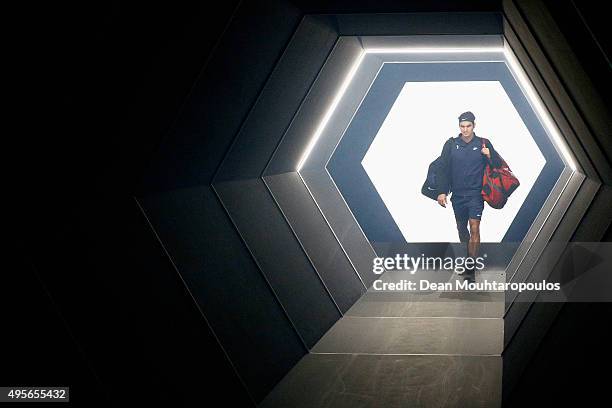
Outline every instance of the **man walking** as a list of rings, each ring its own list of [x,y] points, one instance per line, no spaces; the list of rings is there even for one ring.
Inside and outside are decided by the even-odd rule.
[[[439,190],[445,192],[452,192],[451,200],[460,241],[467,243],[468,257],[477,258],[480,244],[480,224],[484,206],[484,201],[481,194],[483,175],[487,161],[495,167],[501,166],[501,159],[488,140],[483,148],[483,139],[477,136],[474,131],[475,125],[475,115],[470,111],[462,113],[459,117],[460,134],[456,137],[448,140],[444,145],[441,156],[441,170],[438,176],[439,182]],[[437,200],[440,206],[444,207],[448,204],[447,195],[443,193],[438,195]],[[467,272],[474,272],[472,268]]]

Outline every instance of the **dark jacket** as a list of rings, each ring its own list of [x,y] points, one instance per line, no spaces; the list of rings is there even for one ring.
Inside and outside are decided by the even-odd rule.
[[[482,139],[475,134],[470,144],[465,144],[459,134],[457,137],[448,139],[444,145],[439,159],[438,188],[441,193],[446,192],[453,192],[457,195],[479,195],[481,190],[483,173],[487,162],[494,167],[500,167],[502,164],[502,159],[493,147],[489,140],[484,145],[489,149],[491,158],[490,160],[484,155],[480,151],[482,147]],[[476,148],[481,157],[476,157]]]

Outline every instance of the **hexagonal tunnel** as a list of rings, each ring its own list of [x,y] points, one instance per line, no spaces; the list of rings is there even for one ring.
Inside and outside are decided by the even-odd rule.
[[[432,42],[432,37],[419,38],[413,36],[407,40],[406,54],[387,52],[379,55],[368,50],[363,64],[368,66],[367,58],[374,59],[375,77],[368,73],[361,73],[349,83],[342,104],[355,104],[349,98],[361,102],[357,111],[346,110],[344,119],[338,115],[330,117],[347,127],[339,138],[332,131],[323,133],[318,137],[329,137],[337,143],[326,167],[339,191],[367,238],[380,256],[391,256],[397,252],[431,253],[434,245],[414,245],[423,242],[458,242],[452,214],[435,206],[419,192],[429,161],[437,155],[451,128],[457,128],[455,116],[469,107],[483,116],[477,127],[487,134],[497,134],[493,139],[521,179],[521,187],[503,211],[487,211],[488,222],[482,224],[482,242],[503,242],[507,244],[484,246],[490,262],[505,267],[514,253],[512,243],[520,244],[547,198],[561,175],[564,164],[551,131],[546,131],[510,70],[504,54],[493,36],[480,37],[480,47],[473,47],[473,52],[460,47],[461,42],[476,42],[476,38],[453,38],[457,52],[437,52],[436,48],[425,49],[416,41]],[[353,83],[369,85],[367,94],[351,93]],[[316,170],[312,160],[306,160],[300,174]],[[384,45],[385,39],[361,39],[362,43],[376,41]],[[393,37],[393,46],[398,49],[399,37]],[[304,181],[316,183],[311,176]],[[321,202],[326,199],[316,196]]]
[[[488,293],[453,297],[429,292],[409,295],[372,291],[373,283],[382,277],[372,270],[373,259],[398,254],[456,254],[461,251],[451,213],[419,193],[429,162],[438,156],[445,140],[458,134],[457,115],[469,109],[476,114],[476,135],[488,137],[522,182],[503,210],[484,209],[481,247],[504,280],[522,282],[541,278],[533,272],[549,241],[567,242],[599,186],[599,178],[568,120],[576,108],[551,96],[546,83],[555,80],[552,71],[536,71],[524,45],[534,42],[521,29],[521,41],[509,21],[521,22],[511,7],[503,13],[450,13],[305,16],[240,124],[232,130],[236,137],[223,149],[221,165],[200,177],[196,165],[184,172],[193,182],[138,198],[169,252],[235,370],[256,403],[266,406],[342,406],[350,394],[368,398],[390,398],[357,374],[390,367],[427,381],[426,392],[399,381],[390,381],[392,389],[403,388],[402,402],[413,402],[417,391],[433,404],[453,387],[441,390],[432,373],[455,366],[462,372],[478,372],[484,384],[480,392],[456,400],[459,407],[471,397],[495,406],[515,379],[522,362],[501,360],[506,353],[513,356],[512,339],[530,337],[519,330],[533,300],[516,293]],[[225,261],[200,258],[196,242],[212,224],[238,238],[215,250]],[[183,139],[167,149],[172,160],[179,154],[196,163],[184,147],[196,142],[197,136],[185,130]],[[176,229],[186,230],[191,242],[176,240]],[[226,283],[214,292],[205,282],[215,279]],[[463,375],[448,380],[458,386],[467,384]],[[158,186],[163,174],[152,172]],[[259,354],[244,353],[255,346]],[[253,323],[266,324],[263,332]]]

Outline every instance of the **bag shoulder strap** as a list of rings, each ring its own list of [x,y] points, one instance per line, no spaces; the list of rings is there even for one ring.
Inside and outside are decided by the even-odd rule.
[[[444,145],[445,150],[446,149],[446,145],[448,145],[448,149],[450,150],[453,142],[453,138],[451,137],[447,140],[446,141]]]

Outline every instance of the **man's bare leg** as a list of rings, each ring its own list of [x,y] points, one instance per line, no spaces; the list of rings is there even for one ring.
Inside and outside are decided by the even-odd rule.
[[[471,258],[476,258],[478,254],[480,245],[480,233],[479,229],[480,221],[481,220],[469,218],[469,223],[470,235],[468,245],[468,256],[473,257]]]

